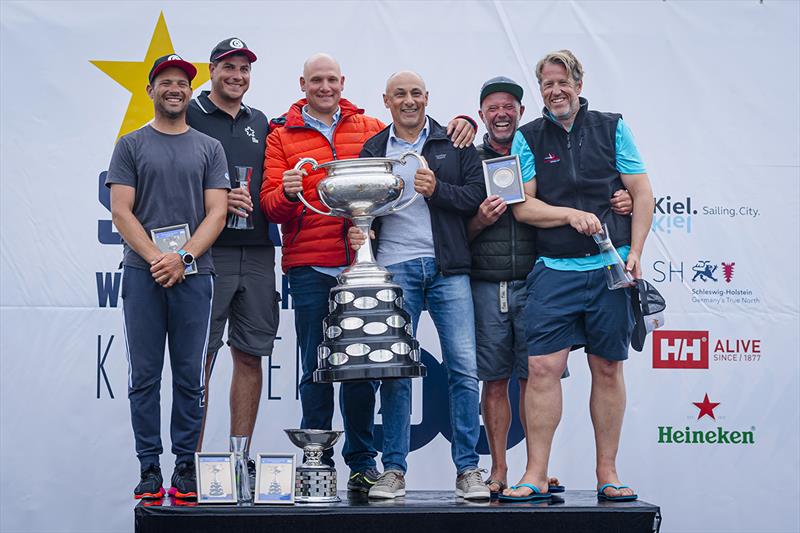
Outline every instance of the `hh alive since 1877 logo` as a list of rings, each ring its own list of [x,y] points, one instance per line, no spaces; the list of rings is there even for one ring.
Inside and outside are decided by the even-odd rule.
[[[762,340],[755,338],[720,338],[712,340],[707,330],[654,330],[653,335],[653,369],[708,369],[711,359],[716,363],[758,362],[762,358]]]
[[[671,445],[677,444],[692,445],[755,445],[755,427],[751,427],[747,430],[733,429],[724,426],[721,422],[726,417],[718,416],[715,411],[723,403],[719,401],[712,401],[706,392],[702,401],[694,401],[690,403],[697,409],[696,416],[689,416],[693,421],[694,426],[688,424],[683,427],[667,426],[658,426],[658,444]]]

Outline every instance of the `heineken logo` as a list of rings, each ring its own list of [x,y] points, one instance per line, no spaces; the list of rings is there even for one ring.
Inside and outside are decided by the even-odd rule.
[[[751,445],[755,444],[755,428],[751,426],[750,430],[733,430],[718,426],[712,429],[700,429],[687,426],[677,428],[673,426],[658,426],[658,444],[686,444]],[[702,401],[698,402],[690,402],[698,409],[696,421],[706,417],[718,422],[714,410],[720,406],[722,402],[712,402],[706,392]]]
[[[719,427],[713,430],[696,430],[687,426],[683,428],[675,428],[672,426],[659,426],[659,433],[658,444],[734,444],[749,445],[754,444],[754,428],[748,431],[733,430],[729,430]]]

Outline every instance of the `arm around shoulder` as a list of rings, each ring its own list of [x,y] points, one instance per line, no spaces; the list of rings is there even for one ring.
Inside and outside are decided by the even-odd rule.
[[[654,208],[654,198],[652,189],[648,175],[644,173],[638,174],[621,174],[621,179],[625,187],[629,192],[633,200],[633,205],[631,239],[631,248],[635,251],[641,254],[644,244],[652,223]]]

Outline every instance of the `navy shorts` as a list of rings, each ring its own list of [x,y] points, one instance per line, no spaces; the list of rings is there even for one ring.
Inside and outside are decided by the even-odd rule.
[[[585,347],[586,353],[602,357],[608,360],[619,361],[627,359],[634,320],[630,300],[630,289],[608,290],[604,270],[600,269],[584,272],[554,270],[547,267],[539,260],[527,278],[528,297],[525,309],[528,354],[532,356],[551,354],[567,348]]]

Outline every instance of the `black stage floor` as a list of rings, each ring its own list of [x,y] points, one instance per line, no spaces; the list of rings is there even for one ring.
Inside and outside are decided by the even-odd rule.
[[[263,505],[253,506],[209,505],[198,506],[195,502],[184,503],[168,498],[151,503],[141,502],[135,507],[135,533],[193,533],[286,532],[321,533],[345,531],[363,533],[450,532],[467,533],[475,531],[497,532],[550,531],[562,533],[641,533],[657,531],[660,524],[660,507],[641,501],[620,503],[598,502],[594,491],[571,491],[555,496],[551,503],[523,503],[471,502],[455,497],[451,491],[410,491],[406,496],[395,500],[367,502],[365,497],[357,495],[348,499],[346,492],[339,492],[343,502],[330,504],[296,504],[292,506]]]

